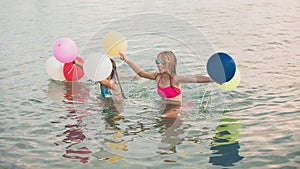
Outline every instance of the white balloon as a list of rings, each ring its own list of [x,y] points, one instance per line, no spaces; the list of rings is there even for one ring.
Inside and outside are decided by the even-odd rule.
[[[85,73],[87,76],[89,78],[94,81],[100,81],[106,79],[111,73],[112,69],[112,65],[111,61],[109,57],[104,55],[100,56],[96,56],[89,56],[84,62],[83,68]]]
[[[46,63],[45,68],[48,75],[48,76],[54,80],[64,81],[65,79],[63,72],[63,69],[64,63],[59,62],[59,61],[55,59],[57,58],[52,57],[50,58],[46,61]]]

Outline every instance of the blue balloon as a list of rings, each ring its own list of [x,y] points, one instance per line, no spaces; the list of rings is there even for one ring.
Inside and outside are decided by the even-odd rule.
[[[219,52],[214,54],[208,59],[207,64],[207,71],[209,75],[214,81],[223,83],[226,82],[230,81],[233,77],[235,73],[236,69],[236,65],[233,59],[228,54],[221,52]]]

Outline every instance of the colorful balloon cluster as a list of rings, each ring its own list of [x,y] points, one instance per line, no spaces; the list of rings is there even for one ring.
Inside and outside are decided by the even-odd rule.
[[[68,38],[61,38],[54,43],[53,49],[53,53],[54,57],[49,58],[46,62],[46,71],[50,78],[54,80],[65,81],[77,81],[81,79],[85,74],[90,79],[94,81],[100,81],[105,79],[111,74],[112,68],[112,64],[109,57],[105,55],[97,56],[89,56],[84,60],[78,56],[78,49],[76,43],[72,40]],[[102,44],[104,49],[108,55],[113,56],[119,56],[119,52],[122,51],[126,52],[127,48],[127,42],[125,38],[121,33],[117,32],[109,32],[104,36]]]
[[[78,55],[78,48],[75,42],[72,40],[68,38],[62,38],[58,40],[54,43],[53,49],[53,53],[54,57],[49,58],[46,62],[46,71],[47,73],[52,79],[62,81],[66,80],[69,81],[76,81],[82,78],[84,74],[83,69],[82,71],[83,60]]]
[[[207,66],[206,66],[208,74],[213,80],[217,82],[216,84],[220,89],[228,91],[234,90],[239,84],[240,82],[240,75],[239,71],[236,66],[235,62],[232,57],[227,54],[223,52],[219,52],[212,55],[207,62]]]

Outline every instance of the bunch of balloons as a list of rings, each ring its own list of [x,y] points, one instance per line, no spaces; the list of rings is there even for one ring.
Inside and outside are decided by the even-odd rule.
[[[125,38],[121,33],[117,32],[109,32],[104,36],[102,44],[103,48],[107,54],[98,56],[89,56],[84,60],[78,56],[78,49],[76,43],[72,40],[68,38],[62,38],[56,41],[53,47],[53,53],[54,57],[49,58],[46,62],[46,72],[52,79],[62,81],[76,81],[81,79],[85,74],[90,79],[94,81],[100,81],[105,79],[111,74],[112,70],[112,64],[110,59],[107,55],[115,56],[119,56],[120,51],[126,52],[127,48],[127,42]]]
[[[47,73],[52,79],[62,81],[66,80],[69,81],[76,81],[82,78],[84,74],[84,72],[82,68],[83,62],[82,57],[81,59],[78,55],[78,48],[75,42],[72,40],[68,38],[62,38],[58,40],[54,43],[53,49],[53,53],[54,57],[49,58],[46,62],[46,71]]]
[[[240,75],[239,71],[236,66],[235,62],[232,57],[227,54],[223,52],[218,52],[214,54],[208,59],[206,68],[209,75],[213,80],[217,82],[216,84],[220,89],[228,91],[234,90],[239,84],[240,82]]]

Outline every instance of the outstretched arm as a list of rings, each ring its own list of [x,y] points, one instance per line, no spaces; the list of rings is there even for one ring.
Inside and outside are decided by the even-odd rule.
[[[156,76],[157,78],[158,72],[151,73],[147,72],[146,72],[132,61],[128,59],[126,54],[122,52],[120,52],[120,59],[124,61],[126,63],[141,77],[153,80],[155,80]]]
[[[180,83],[205,83],[214,82],[214,80],[213,80],[208,76],[201,75],[195,76],[184,76],[178,75],[174,78]]]

